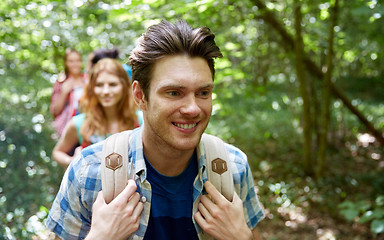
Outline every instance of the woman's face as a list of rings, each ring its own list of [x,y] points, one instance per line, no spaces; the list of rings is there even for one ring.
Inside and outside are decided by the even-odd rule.
[[[111,107],[115,107],[120,101],[122,99],[123,93],[123,85],[118,77],[109,73],[105,72],[101,72],[103,73],[100,73],[96,80],[95,86],[94,88],[94,92],[98,99],[101,105],[105,108]]]
[[[82,66],[82,62],[81,57],[78,53],[74,52],[70,52],[72,53],[69,53],[66,59],[66,61],[65,63],[68,70],[69,74],[73,75],[77,75],[81,73]]]

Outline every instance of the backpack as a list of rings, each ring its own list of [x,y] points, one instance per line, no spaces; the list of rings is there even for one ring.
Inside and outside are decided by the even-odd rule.
[[[134,178],[135,174],[133,167],[133,163],[129,161],[128,154],[129,140],[129,136],[132,130],[129,130],[109,136],[105,141],[103,145],[103,157],[101,163],[101,170],[102,190],[104,198],[107,203],[111,202],[126,186],[128,179]],[[233,178],[230,165],[229,156],[224,143],[220,138],[207,134],[203,134],[201,139],[205,154],[208,180],[214,185],[219,192],[231,202],[233,198],[234,188]],[[197,150],[200,151],[200,144]]]

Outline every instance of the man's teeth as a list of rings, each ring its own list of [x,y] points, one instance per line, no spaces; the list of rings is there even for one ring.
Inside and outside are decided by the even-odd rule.
[[[196,123],[192,124],[181,124],[175,123],[176,126],[180,128],[186,129],[190,129],[194,128],[197,124]]]

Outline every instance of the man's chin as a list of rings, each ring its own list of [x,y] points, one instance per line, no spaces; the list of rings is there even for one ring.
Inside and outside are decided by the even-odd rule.
[[[179,150],[186,151],[195,149],[198,145],[199,144],[201,135],[199,136],[200,137],[196,136],[192,138],[179,138],[181,139],[175,138],[174,140],[174,144],[175,148]]]

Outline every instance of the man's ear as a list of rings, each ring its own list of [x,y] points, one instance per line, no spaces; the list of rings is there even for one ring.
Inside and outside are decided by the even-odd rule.
[[[145,96],[143,91],[138,81],[136,80],[135,80],[132,85],[132,89],[134,100],[141,110],[146,110],[146,105]]]

